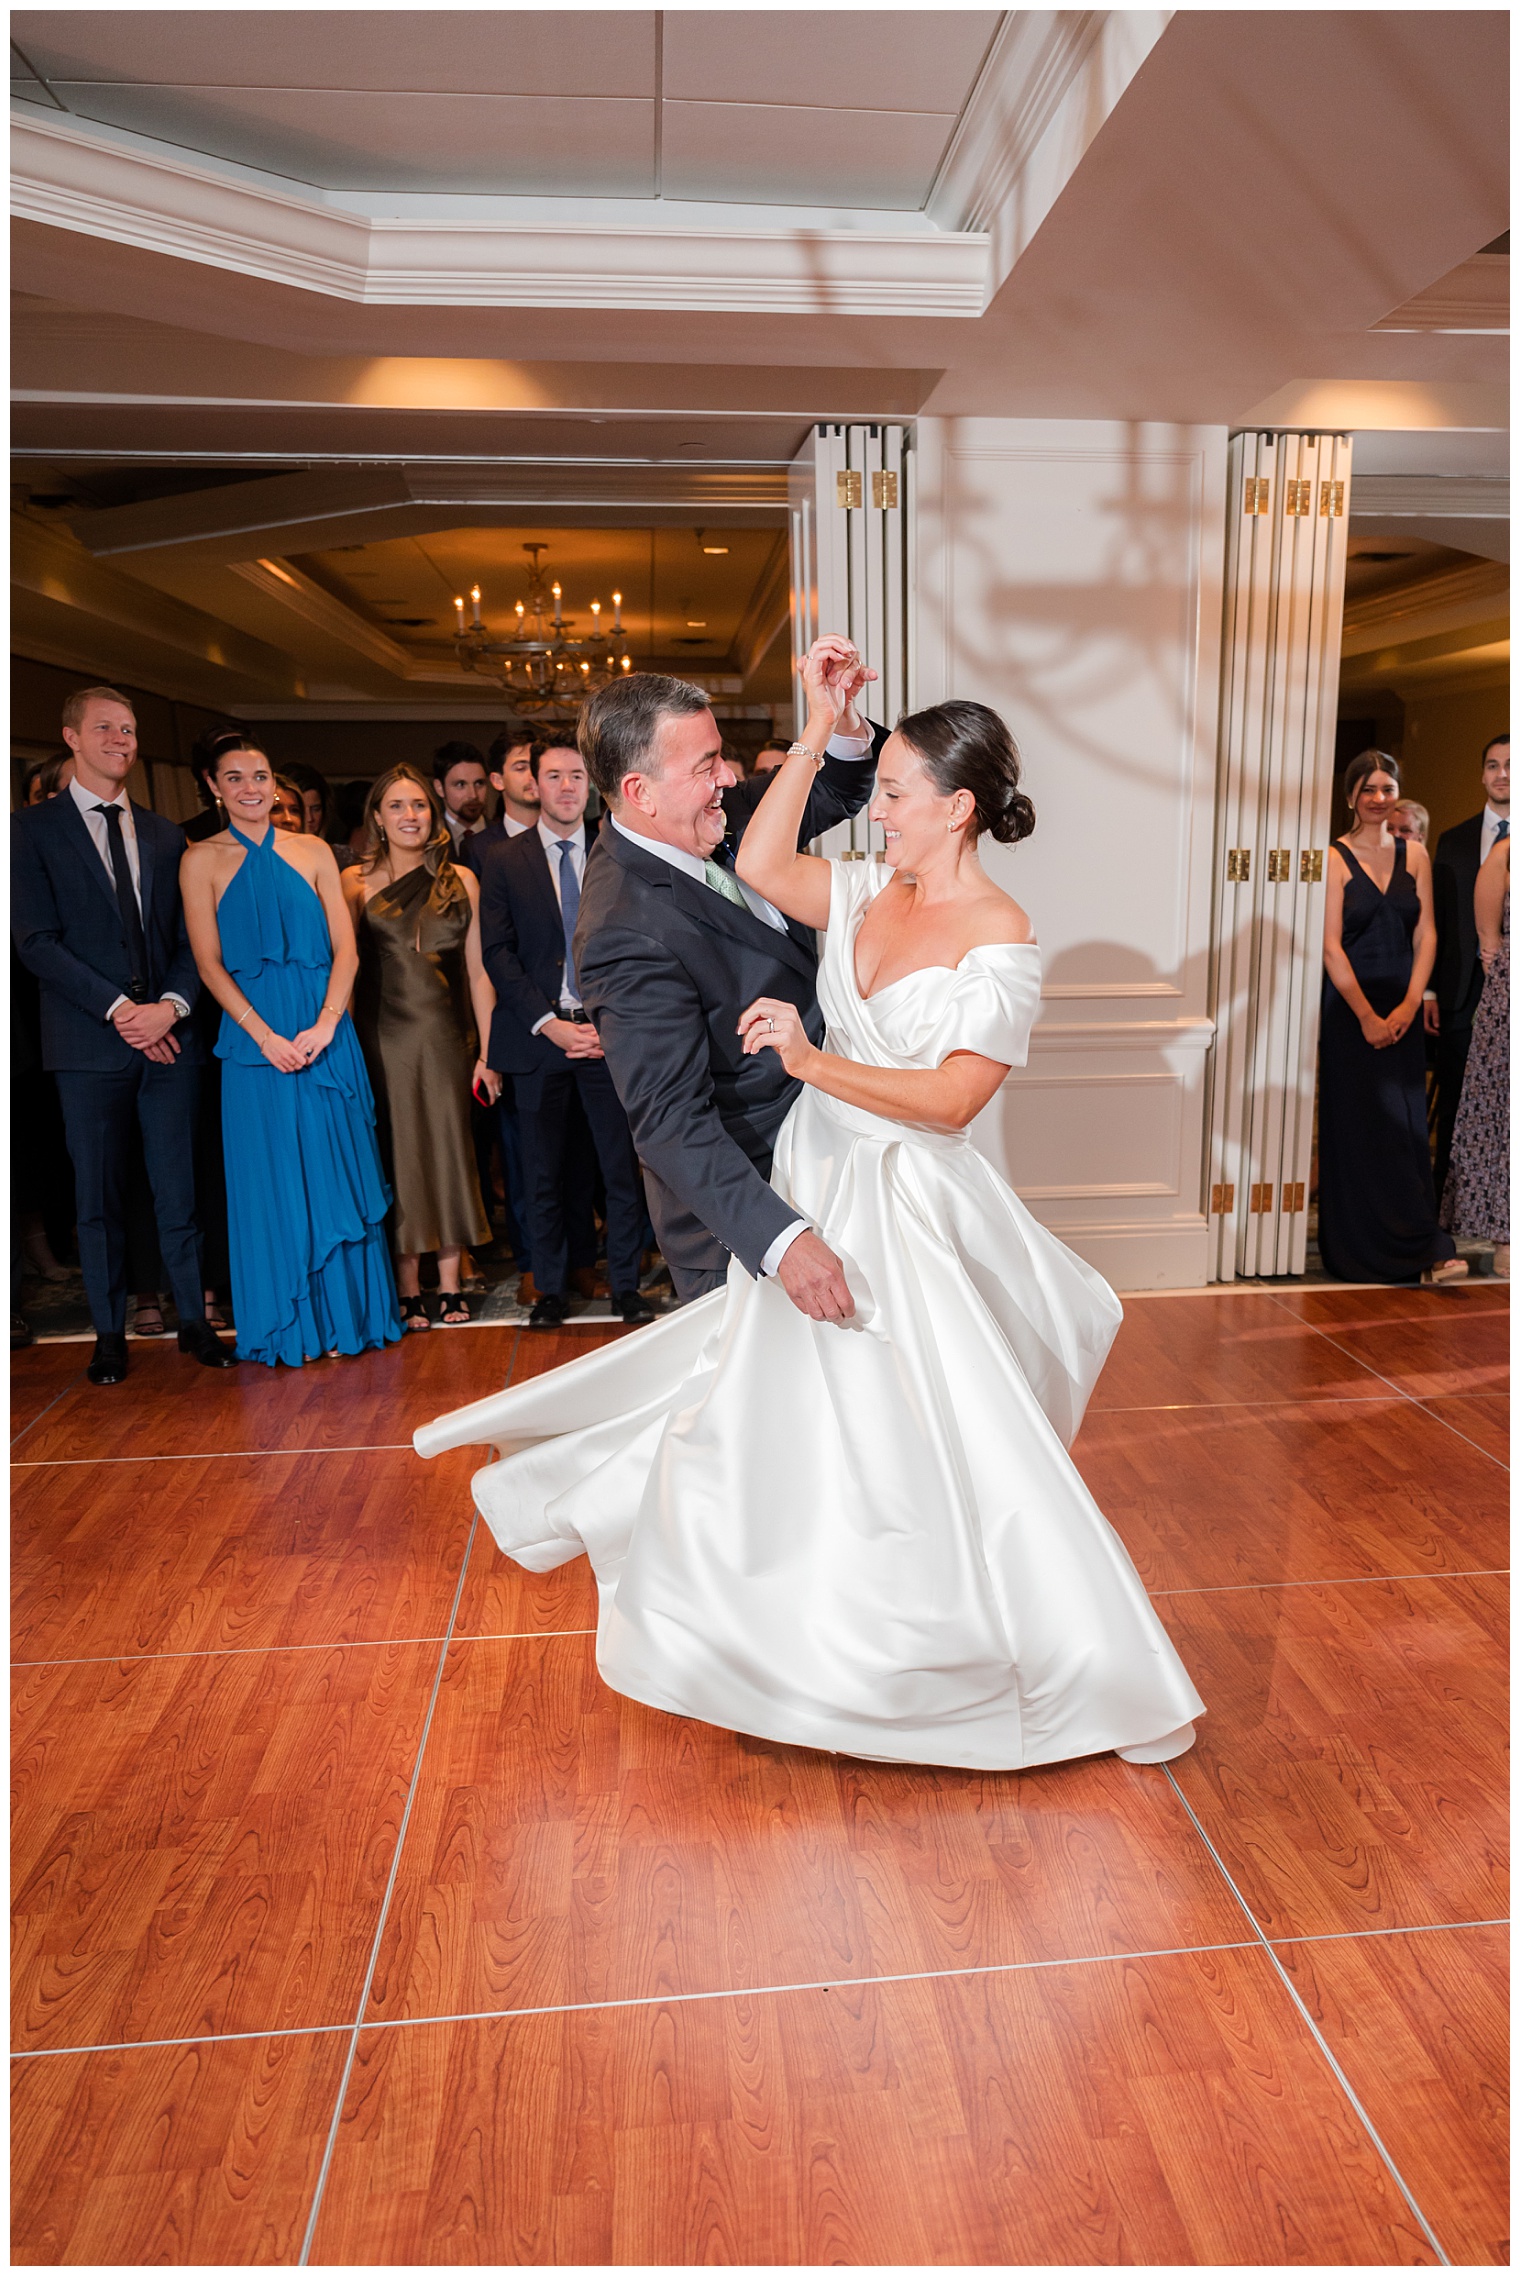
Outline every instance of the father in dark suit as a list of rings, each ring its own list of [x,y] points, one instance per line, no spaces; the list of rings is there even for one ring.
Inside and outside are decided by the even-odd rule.
[[[186,841],[180,827],[127,800],[124,784],[136,757],[136,716],[117,691],[99,686],[71,696],[63,708],[63,733],[76,762],[72,781],[58,797],[13,816],[12,922],[20,960],[39,982],[43,1065],[55,1073],[75,1180],[80,1260],[97,1342],[86,1373],[97,1384],[117,1384],[126,1376],[126,1218],[132,1123],[138,1124],[155,1207],[159,1245],[179,1315],[179,1348],[210,1366],[235,1366],[235,1357],[204,1322],[200,1242],[195,1222],[193,1154],[200,1053],[189,1019],[200,988],[181,907],[177,866]]]
[[[638,1292],[646,1212],[633,1143],[590,1016],[580,997],[572,947],[590,843],[584,818],[590,789],[584,764],[574,744],[548,738],[532,746],[532,768],[541,801],[536,825],[491,847],[481,863],[481,953],[498,998],[486,1062],[512,1079],[522,1147],[535,1302],[529,1324],[543,1329],[560,1325],[568,1314],[569,1241],[565,1205],[574,1102],[577,1096],[589,1124],[606,1194],[608,1269],[613,1311],[630,1325],[645,1324],[656,1316]]]
[[[1507,733],[1492,739],[1482,753],[1482,777],[1486,797],[1484,810],[1442,833],[1434,852],[1432,870],[1433,904],[1438,936],[1437,958],[1425,1003],[1426,1027],[1437,1036],[1437,1144],[1435,1186],[1438,1198],[1445,1181],[1470,1043],[1473,1020],[1485,977],[1479,957],[1473,895],[1478,873],[1494,844],[1509,833],[1509,738]]]
[[[762,995],[796,1004],[812,1041],[822,1043],[824,1023],[816,1001],[817,950],[813,934],[773,908],[733,875],[733,852],[770,779],[741,782],[723,758],[722,738],[703,690],[673,678],[635,673],[593,696],[583,711],[578,741],[608,811],[588,866],[574,946],[579,985],[631,1126],[659,1243],[681,1301],[692,1301],[722,1284],[732,1253],[753,1276],[775,1274],[797,1307],[816,1319],[847,1319],[854,1309],[839,1260],[767,1182],[776,1135],[799,1087],[771,1052],[745,1057],[736,1028],[741,1011]],[[859,811],[871,793],[876,752],[887,733],[859,721],[852,702],[869,675],[845,641],[816,642],[806,671],[831,675],[847,700],[810,795],[798,838],[803,843]]]

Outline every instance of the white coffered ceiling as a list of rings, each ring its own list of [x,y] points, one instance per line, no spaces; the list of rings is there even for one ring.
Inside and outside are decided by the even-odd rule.
[[[36,10],[13,17],[21,100],[324,191],[650,198],[912,210],[922,207],[999,21],[998,11],[902,10],[885,17],[833,12],[397,10],[338,12]]]

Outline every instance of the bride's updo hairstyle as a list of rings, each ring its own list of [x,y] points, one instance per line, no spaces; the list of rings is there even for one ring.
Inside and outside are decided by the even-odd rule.
[[[1030,836],[1036,824],[1032,801],[1019,789],[1021,761],[1017,745],[1001,718],[987,706],[969,700],[952,700],[903,717],[896,730],[913,749],[938,792],[947,797],[965,789],[975,801],[974,827],[977,835],[987,834],[1001,843],[1014,844]]]

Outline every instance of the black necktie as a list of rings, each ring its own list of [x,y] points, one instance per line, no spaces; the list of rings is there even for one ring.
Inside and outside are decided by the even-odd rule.
[[[138,1001],[145,997],[147,984],[147,956],[144,929],[125,848],[121,808],[115,805],[100,803],[91,810],[104,816],[108,835],[110,861],[115,883],[116,894],[132,976],[126,992]]]

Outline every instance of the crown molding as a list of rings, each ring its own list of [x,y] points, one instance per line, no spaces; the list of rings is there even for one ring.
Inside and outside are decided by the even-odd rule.
[[[990,299],[1009,275],[1099,131],[1170,21],[1174,11],[1130,8],[1105,11],[1006,11],[945,154],[924,210],[945,231],[984,233],[991,243]]]
[[[415,660],[398,644],[332,596],[287,559],[267,558],[227,564],[229,571],[306,622],[402,681],[414,676]]]
[[[12,212],[16,218],[362,305],[657,310],[809,316],[979,318],[987,300],[988,240],[979,233],[710,226],[545,220],[542,200],[533,201],[535,218],[399,218],[356,214],[253,181],[193,165],[161,148],[109,139],[29,108],[12,116]]]

